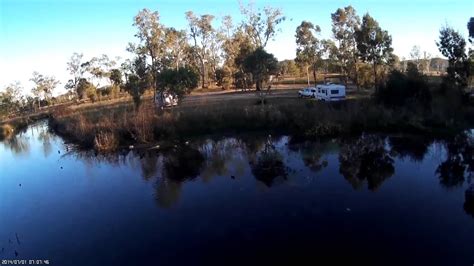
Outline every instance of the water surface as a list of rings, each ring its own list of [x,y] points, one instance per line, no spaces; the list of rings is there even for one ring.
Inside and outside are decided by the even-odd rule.
[[[279,262],[295,263],[309,261],[311,265],[344,263],[372,265],[472,265],[474,261],[474,204],[466,201],[465,192],[470,184],[473,167],[473,136],[467,133],[448,140],[429,140],[419,137],[367,135],[346,139],[337,139],[318,142],[298,142],[288,137],[272,137],[250,136],[245,137],[195,140],[188,143],[170,143],[166,149],[124,151],[106,156],[76,150],[58,137],[48,132],[46,125],[41,123],[0,144],[0,259],[48,259],[52,265],[249,265]]]

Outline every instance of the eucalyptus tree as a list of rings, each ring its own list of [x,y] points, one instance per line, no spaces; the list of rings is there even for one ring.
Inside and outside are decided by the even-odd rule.
[[[129,44],[128,51],[136,53],[138,57],[143,59],[143,64],[148,65],[148,62],[152,63],[145,68],[150,72],[151,84],[153,84],[155,94],[157,87],[157,81],[156,77],[162,67],[161,60],[163,57],[163,53],[165,50],[165,43],[166,34],[165,27],[160,22],[160,16],[158,11],[153,12],[148,9],[142,9],[134,18],[133,26],[135,26],[137,30],[135,36],[141,41],[137,44]],[[130,80],[131,76],[126,77]]]
[[[222,24],[218,32],[218,36],[220,40],[223,63],[221,69],[215,74],[219,79],[219,83],[225,88],[229,87],[233,84],[240,87],[245,87],[242,78],[246,77],[243,68],[243,60],[249,53],[255,49],[252,45],[249,36],[246,34],[241,25],[234,25],[231,16],[225,16],[222,20]]]
[[[466,42],[459,32],[448,26],[445,26],[440,29],[440,34],[439,41],[435,42],[438,48],[442,55],[448,58],[449,65],[447,69],[449,79],[462,89],[466,87],[468,83],[468,79],[470,70],[470,63],[468,57],[466,53]]]
[[[16,82],[10,84],[5,87],[3,91],[0,91],[0,108],[2,113],[4,113],[8,114],[19,109],[23,104],[24,100],[22,93],[23,88],[20,82],[16,80]]]
[[[273,54],[267,53],[263,48],[259,47],[256,50],[246,57],[243,64],[246,72],[251,73],[256,86],[256,90],[260,91],[267,80],[269,80],[270,76],[278,74],[278,61]]]
[[[40,102],[41,98],[44,98],[44,100],[48,101],[52,96],[53,91],[57,86],[60,82],[55,79],[54,77],[50,76],[46,76],[39,73],[35,71],[32,75],[33,75],[31,79],[30,79],[34,84],[35,85],[32,90],[32,94],[38,99],[38,105],[39,109],[41,106]]]
[[[333,37],[337,44],[334,55],[335,55],[336,59],[340,64],[341,69],[343,73],[351,76],[357,84],[358,83],[357,74],[358,70],[357,69],[358,57],[357,50],[356,33],[359,29],[361,25],[360,19],[353,7],[349,5],[349,6],[337,9],[336,12],[331,14],[332,24],[332,29]]]
[[[109,77],[110,82],[115,86],[116,86],[120,87],[123,83],[122,77],[122,73],[120,69],[116,68],[112,69],[111,69]]]
[[[102,54],[100,57],[94,57],[89,61],[88,61],[86,69],[90,74],[97,82],[97,86],[98,88],[101,82],[104,78],[109,78],[110,76],[111,69],[116,65],[116,61],[109,58],[106,54]]]
[[[183,30],[177,30],[172,27],[168,27],[170,28],[165,28],[165,43],[164,47],[165,47],[164,57],[166,61],[164,64],[167,67],[172,67],[176,69],[176,71],[179,67],[183,67],[186,65],[185,58],[185,54],[188,47],[189,46],[187,42],[186,32]]]
[[[216,31],[212,25],[212,23],[215,17],[212,15],[207,14],[199,16],[196,16],[191,10],[185,13],[187,21],[188,21],[190,38],[191,38],[193,43],[192,48],[193,53],[200,64],[201,86],[203,88],[207,87],[206,79],[207,73],[206,66],[208,62],[214,64],[216,64],[215,54],[212,54],[214,50],[218,49],[216,45],[217,38]]]
[[[422,58],[421,51],[419,46],[415,45],[416,46],[413,46],[410,52],[410,58],[413,62],[419,71],[421,66]]]
[[[70,91],[74,91],[78,96],[78,89],[79,81],[83,78],[89,64],[88,62],[83,62],[83,54],[81,53],[73,53],[73,54],[70,59],[67,63],[67,69],[72,76],[72,79],[69,79],[67,83],[65,84],[65,88]]]
[[[356,31],[356,40],[358,52],[359,55],[364,62],[372,64],[374,79],[374,86],[378,87],[377,70],[378,65],[385,65],[389,64],[392,57],[393,48],[391,47],[392,43],[392,39],[386,30],[382,30],[377,21],[367,13],[363,18],[360,29]]]
[[[316,73],[317,65],[321,60],[321,56],[323,51],[321,42],[316,36],[320,34],[321,30],[318,25],[314,25],[310,22],[306,21],[302,21],[302,23],[297,27],[295,36],[296,38],[297,49],[296,52],[296,57],[295,62],[305,67],[306,72],[308,85],[310,85],[309,70],[310,66],[312,68],[314,81],[316,82]]]
[[[277,8],[268,7],[264,7],[263,10],[259,9],[255,10],[255,6],[250,2],[246,8],[241,1],[240,4],[240,9],[241,13],[244,17],[242,24],[243,28],[250,38],[250,39],[255,47],[266,47],[268,41],[273,40],[277,32],[280,31],[279,24],[283,22],[286,18],[283,14],[282,10]]]

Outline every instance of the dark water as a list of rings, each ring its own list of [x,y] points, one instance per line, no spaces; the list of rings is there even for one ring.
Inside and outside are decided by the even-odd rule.
[[[474,204],[466,200],[465,192],[471,183],[473,164],[473,138],[468,132],[450,140],[429,140],[417,137],[387,137],[368,135],[350,139],[300,143],[286,137],[276,138],[249,137],[196,141],[157,150],[124,152],[107,156],[96,156],[91,152],[75,152],[59,138],[49,133],[45,125],[39,124],[0,145],[0,259],[48,259],[51,265],[247,265],[275,263],[321,265],[462,265],[474,265]]]

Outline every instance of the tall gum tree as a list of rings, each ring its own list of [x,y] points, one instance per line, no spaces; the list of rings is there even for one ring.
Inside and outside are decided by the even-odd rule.
[[[371,63],[373,68],[374,82],[374,86],[376,89],[378,85],[377,72],[377,66],[389,64],[393,57],[392,56],[393,48],[391,47],[392,43],[392,39],[386,30],[382,30],[377,21],[368,14],[364,15],[360,29],[356,31],[356,38],[358,53],[362,60],[367,63]]]
[[[217,38],[216,34],[216,30],[213,28],[212,23],[214,19],[213,15],[206,14],[198,17],[191,11],[189,11],[185,13],[186,17],[189,27],[189,34],[192,40],[193,44],[193,52],[195,56],[198,60],[200,64],[201,87],[204,88],[207,86],[206,79],[206,63],[210,62],[211,60],[215,59],[212,55],[213,50],[218,48],[214,46]]]
[[[318,25],[314,25],[310,22],[306,21],[302,21],[300,25],[297,27],[295,36],[296,38],[297,49],[296,50],[296,57],[295,61],[300,65],[304,66],[306,71],[307,79],[307,84],[310,85],[309,71],[309,67],[312,67],[314,80],[316,83],[316,75],[317,63],[321,61],[322,46],[320,41],[316,36],[320,34],[321,30]]]
[[[137,30],[135,36],[139,39],[140,43],[137,45],[130,44],[128,50],[134,52],[140,56],[145,56],[150,60],[151,64],[149,68],[152,74],[152,83],[154,87],[154,94],[156,93],[157,85],[157,79],[156,78],[162,66],[160,60],[162,58],[165,45],[165,27],[160,22],[160,16],[158,11],[153,12],[147,9],[142,9],[134,18],[133,26],[135,26]]]
[[[260,47],[265,48],[269,41],[274,39],[277,32],[281,30],[278,25],[287,19],[282,13],[281,9],[270,7],[264,7],[263,10],[256,10],[253,4],[249,3],[246,7],[242,2],[239,2],[241,14],[244,16],[244,20],[242,22],[242,26],[250,38],[253,44],[256,48]]]
[[[357,64],[358,60],[356,36],[356,32],[360,29],[361,24],[359,16],[356,14],[356,10],[351,6],[337,9],[334,13],[331,14],[333,37],[337,44],[335,51],[335,55],[337,62],[339,62],[343,74],[351,76],[354,80],[357,86],[358,86]]]

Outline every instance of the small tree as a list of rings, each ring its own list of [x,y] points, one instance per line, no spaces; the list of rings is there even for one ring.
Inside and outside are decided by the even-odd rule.
[[[123,82],[122,79],[122,72],[118,69],[112,69],[110,73],[110,77],[109,78],[111,82],[114,86],[121,86]]]
[[[95,102],[96,90],[95,86],[84,78],[82,78],[78,81],[77,88],[77,92],[78,96],[80,99],[84,99],[86,97],[90,98],[93,102],[94,100]]]
[[[199,76],[193,69],[186,67],[182,67],[177,69],[166,69],[159,73],[157,77],[158,79],[157,83],[158,91],[162,96],[164,92],[165,93],[171,93],[176,95],[180,98],[189,93],[198,86]]]
[[[53,91],[59,83],[54,77],[45,76],[35,71],[34,73],[33,71],[33,76],[30,80],[35,84],[35,86],[32,90],[33,96],[34,94],[37,99],[38,97],[38,107],[40,108],[41,106],[40,101],[42,97],[47,103],[52,96]]]
[[[154,79],[151,74],[147,65],[145,56],[140,56],[135,59],[133,66],[133,73],[128,76],[127,84],[126,82],[125,86],[125,90],[132,96],[136,108],[138,109],[141,103],[141,97],[144,93],[151,85]]]
[[[267,82],[271,75],[276,75],[278,72],[278,62],[276,58],[271,54],[267,53],[263,48],[257,48],[254,52],[247,56],[244,61],[244,68],[246,72],[251,73],[254,82],[256,86],[256,90],[260,91],[262,87],[264,82]]]
[[[413,46],[410,52],[410,58],[417,68],[419,71],[420,69],[422,59],[421,56],[421,51],[419,46],[415,45],[416,46]]]

